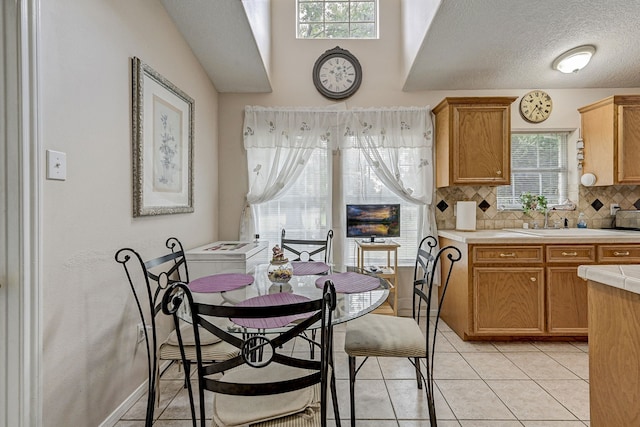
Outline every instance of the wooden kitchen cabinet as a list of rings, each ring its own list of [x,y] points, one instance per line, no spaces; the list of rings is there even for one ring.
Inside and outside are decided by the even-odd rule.
[[[546,315],[547,331],[550,335],[577,336],[587,336],[588,330],[587,289],[586,282],[577,276],[578,265],[595,263],[596,257],[596,245],[547,245],[546,250]]]
[[[508,338],[521,339],[525,337],[563,339],[584,339],[588,334],[588,300],[587,283],[577,276],[578,265],[599,264],[640,264],[640,244],[633,243],[587,242],[561,244],[543,241],[538,244],[518,244],[466,243],[440,236],[440,247],[451,245],[459,248],[463,256],[454,266],[441,310],[441,319],[464,340],[504,339]]]
[[[593,173],[597,179],[595,185],[600,186],[622,184],[640,184],[640,95],[622,95],[609,97],[597,102],[578,109],[581,115],[582,136],[584,141],[584,156],[583,173]]]
[[[588,332],[587,287],[586,282],[577,276],[577,266],[566,266],[562,267],[546,267],[547,279],[547,308],[546,312],[547,322],[547,329],[550,334],[567,336],[568,335],[581,335],[586,336]]]
[[[510,121],[511,105],[518,97],[449,97],[444,99],[433,109],[436,119],[436,187],[443,187],[455,185],[510,185]]]
[[[544,334],[544,269],[540,267],[519,268],[515,267],[474,267],[473,272],[473,293],[474,309],[473,330],[476,335],[483,335],[498,336],[502,335],[513,336],[524,335],[528,336]]]

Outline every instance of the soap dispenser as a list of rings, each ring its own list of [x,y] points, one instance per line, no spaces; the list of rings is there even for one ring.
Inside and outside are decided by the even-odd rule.
[[[578,217],[577,228],[587,228],[587,224],[586,222],[584,213],[580,213]]]

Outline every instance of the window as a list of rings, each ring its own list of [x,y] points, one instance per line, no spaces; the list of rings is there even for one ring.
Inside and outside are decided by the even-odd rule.
[[[400,238],[395,237],[392,239],[401,245],[398,251],[398,265],[412,265],[415,260],[415,255],[417,250],[418,220],[418,206],[405,201],[391,192],[377,176],[366,160],[359,149],[347,149],[342,151],[342,183],[344,198],[342,209],[346,209],[346,204],[401,204],[400,225]],[[354,238],[346,239],[345,258],[345,265],[356,265],[356,244]],[[372,252],[367,254],[367,264],[387,265],[386,252]],[[408,151],[400,150],[400,163],[407,162]]]
[[[559,204],[564,202],[568,199],[567,132],[543,132],[512,133],[511,140],[511,185],[498,187],[497,194],[497,203],[499,208],[508,209],[522,209],[519,199],[520,195],[524,192],[544,195],[547,199],[549,205]]]
[[[255,216],[260,234],[260,238],[269,241],[269,249],[276,244],[280,244],[281,230],[285,229],[289,238],[309,239],[320,240],[324,239],[331,226],[331,190],[330,185],[331,167],[330,163],[331,159],[330,152],[326,149],[319,148],[314,150],[299,178],[295,183],[281,198],[260,204],[255,205]]]
[[[344,39],[370,39],[377,38],[377,0],[345,0],[341,1],[331,0],[297,0],[297,38],[308,39],[318,38],[323,39],[339,38]]]

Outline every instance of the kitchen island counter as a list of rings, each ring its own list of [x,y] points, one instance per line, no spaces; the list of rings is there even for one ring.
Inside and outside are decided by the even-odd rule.
[[[590,426],[595,427],[624,426],[640,426],[640,406],[636,405],[640,398],[640,265],[592,265],[579,267],[577,275],[588,281],[588,320],[589,356]]]

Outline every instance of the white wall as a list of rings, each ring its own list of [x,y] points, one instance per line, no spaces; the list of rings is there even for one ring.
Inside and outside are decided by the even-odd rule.
[[[315,60],[326,50],[338,45],[351,51],[359,60],[363,69],[363,82],[358,92],[346,101],[347,108],[378,106],[436,106],[445,96],[521,96],[533,88],[507,88],[499,90],[403,92],[405,66],[403,65],[402,52],[408,46],[418,47],[419,43],[403,43],[401,35],[401,4],[411,5],[412,1],[390,0],[380,0],[380,40],[299,40],[295,38],[295,0],[272,0],[272,50],[271,79],[273,92],[266,94],[220,94],[220,160],[221,199],[226,201],[220,205],[219,218],[220,238],[233,240],[239,237],[239,218],[247,191],[246,154],[243,148],[242,131],[244,105],[285,106],[325,106],[332,103],[317,92],[313,84],[311,73]],[[637,93],[638,89],[630,89],[546,90],[553,97],[554,109],[550,118],[542,124],[534,125],[525,122],[518,113],[518,99],[512,106],[512,129],[579,129],[580,119],[577,108],[612,94]],[[409,307],[409,293],[405,289],[400,291],[401,307]],[[400,271],[403,289],[411,280],[411,271]],[[574,142],[578,135],[574,132],[569,142]],[[570,160],[575,160],[570,149]]]
[[[44,181],[43,186],[43,351],[43,426],[97,426],[146,379],[146,358],[142,346],[135,344],[136,311],[122,268],[114,260],[115,250],[126,246],[137,249],[146,259],[161,254],[166,238],[176,235],[188,249],[217,239],[218,179],[217,162],[218,94],[158,0],[41,0],[41,82],[42,140],[44,148],[67,152],[68,176],[67,181]],[[130,59],[135,55],[195,99],[195,170],[194,213],[140,218],[132,218],[131,135],[131,73]]]

